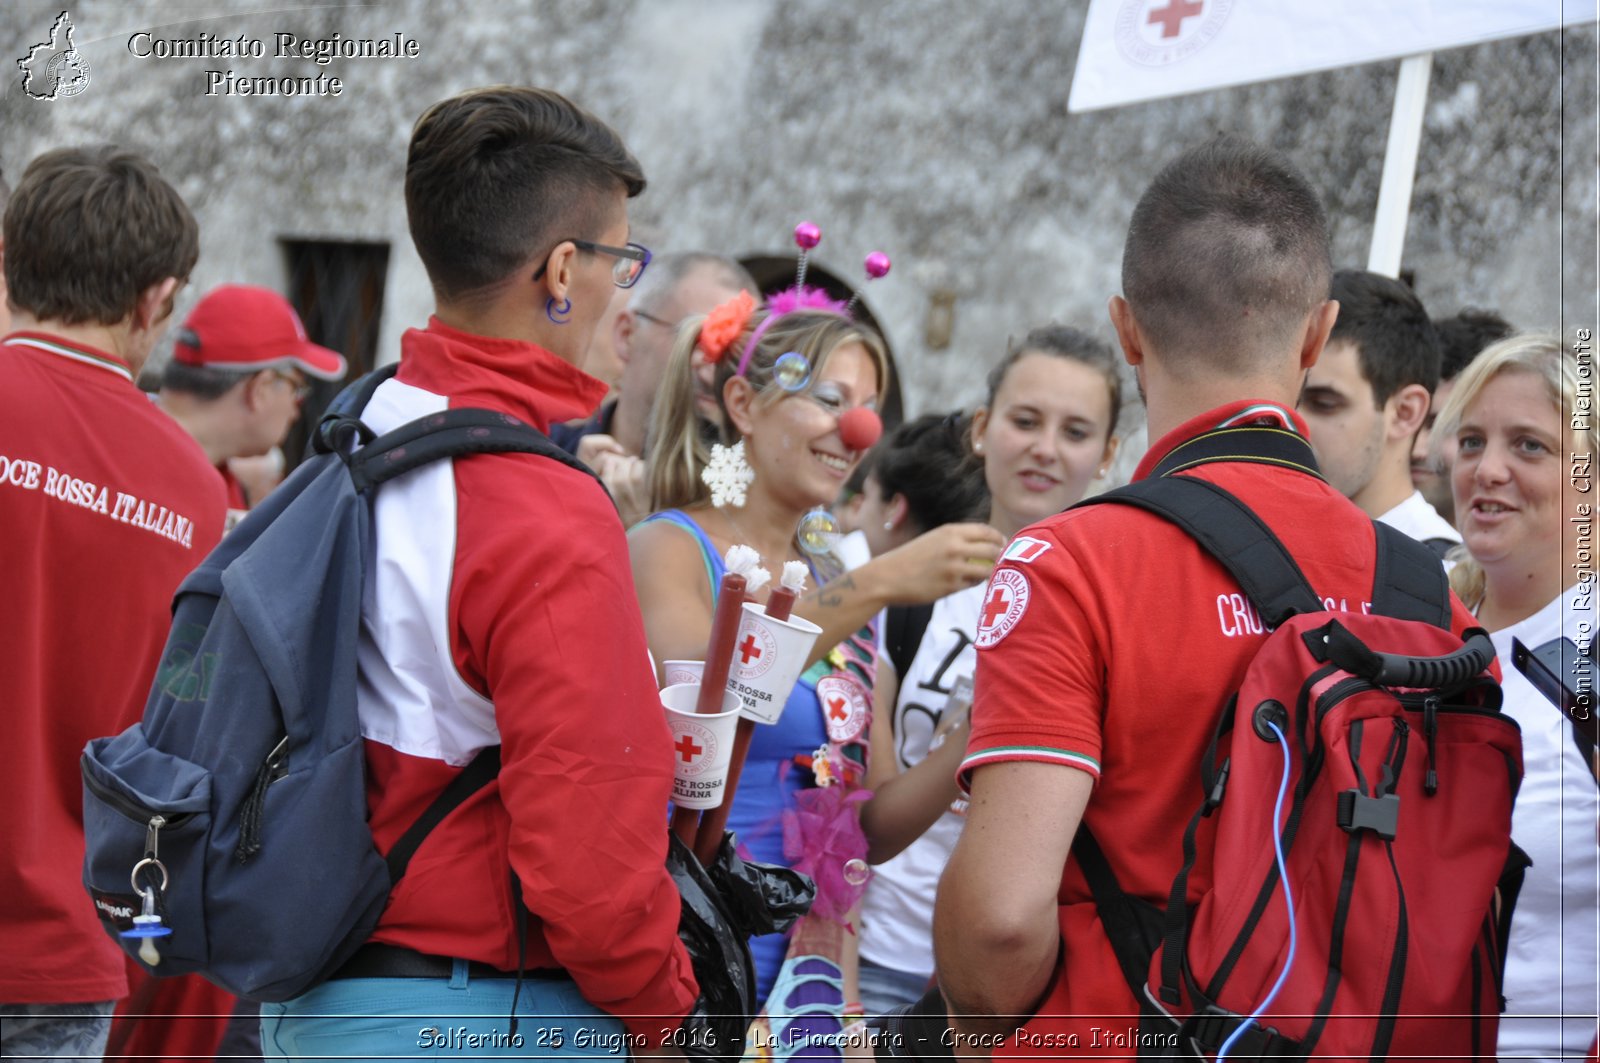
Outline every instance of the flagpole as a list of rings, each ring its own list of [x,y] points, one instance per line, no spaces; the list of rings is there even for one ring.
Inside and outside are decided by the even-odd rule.
[[[1399,275],[1431,72],[1432,53],[1406,57],[1400,64],[1368,263],[1369,271],[1392,277]]]

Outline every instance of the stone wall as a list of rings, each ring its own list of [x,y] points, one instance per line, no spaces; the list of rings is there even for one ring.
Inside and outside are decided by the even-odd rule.
[[[987,0],[548,0],[523,5],[395,2],[253,15],[254,3],[86,0],[70,8],[92,81],[79,96],[43,103],[24,98],[11,74],[0,102],[0,164],[13,179],[34,153],[63,144],[115,138],[151,154],[188,199],[202,223],[203,255],[184,304],[224,280],[285,286],[281,239],[376,240],[392,244],[380,350],[393,351],[400,330],[423,319],[430,305],[426,281],[406,234],[400,179],[410,125],[429,102],[467,87],[504,81],[561,89],[619,127],[652,181],[633,211],[636,237],[658,249],[709,247],[744,255],[788,253],[791,226],[808,217],[825,229],[819,260],[853,278],[867,250],[888,250],[897,266],[867,297],[897,349],[912,413],[976,399],[983,370],[1011,337],[1051,318],[1085,326],[1111,340],[1104,301],[1119,286],[1120,246],[1132,203],[1152,174],[1179,149],[1217,129],[1233,129],[1288,152],[1326,195],[1338,265],[1365,265],[1398,64],[1384,63],[1077,116],[1065,110],[1086,4]],[[1596,33],[1593,25],[1436,55],[1404,261],[1430,311],[1444,316],[1467,304],[1495,307],[1520,326],[1596,324]],[[273,59],[273,33],[310,37],[410,35],[421,45],[417,60]],[[160,38],[246,35],[267,41],[266,59],[136,58],[127,44],[140,29]],[[205,96],[207,69],[232,69],[239,77],[336,75],[345,83],[340,97]],[[63,0],[8,0],[0,31],[6,65],[47,34]],[[943,301],[952,313],[948,346],[929,345],[930,311]]]

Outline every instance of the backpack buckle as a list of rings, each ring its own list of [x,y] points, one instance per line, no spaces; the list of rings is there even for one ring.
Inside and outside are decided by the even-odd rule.
[[[1193,1014],[1182,1023],[1178,1036],[1189,1038],[1207,1054],[1214,1053],[1247,1017],[1211,1004]],[[1244,1033],[1230,1054],[1239,1058],[1258,1057],[1281,1057],[1295,1054],[1299,1048],[1299,1042],[1286,1038],[1274,1028],[1257,1023]]]
[[[1231,768],[1231,757],[1223,760],[1220,766],[1215,779],[1205,799],[1202,809],[1202,815],[1208,815],[1218,807],[1224,799]]]
[[[324,416],[312,434],[311,447],[315,453],[338,453],[348,464],[350,454],[357,443],[364,445],[376,439],[376,434],[356,416],[346,413],[329,413]]]
[[[1355,789],[1349,789],[1338,794],[1337,817],[1338,825],[1349,834],[1359,830],[1370,830],[1386,841],[1392,841],[1396,837],[1398,822],[1399,795],[1391,793],[1378,797],[1370,797]]]

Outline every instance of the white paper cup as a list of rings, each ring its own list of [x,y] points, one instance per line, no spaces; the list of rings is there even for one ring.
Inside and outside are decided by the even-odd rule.
[[[669,685],[659,693],[671,729],[674,771],[673,802],[679,808],[708,809],[719,807],[724,796],[741,704],[739,697],[731,691],[724,691],[722,711],[715,714],[696,714],[695,709],[701,686],[697,683]]]
[[[664,678],[663,687],[680,684],[698,684],[703,673],[704,661],[676,660],[668,660],[663,662],[663,670]]]
[[[781,622],[767,616],[763,606],[746,602],[730,668],[729,689],[736,690],[742,700],[745,717],[764,724],[776,723],[822,629],[797,615]]]

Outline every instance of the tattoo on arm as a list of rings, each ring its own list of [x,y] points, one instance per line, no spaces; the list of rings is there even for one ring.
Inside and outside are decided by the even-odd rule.
[[[857,587],[852,575],[847,573],[818,589],[808,596],[815,604],[825,607],[833,608],[842,605],[846,597],[845,592],[853,590]]]

